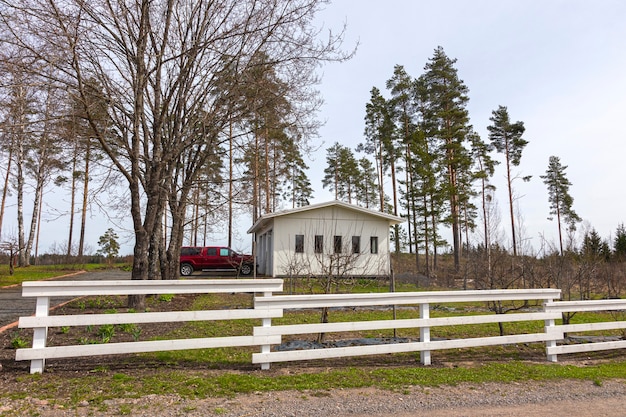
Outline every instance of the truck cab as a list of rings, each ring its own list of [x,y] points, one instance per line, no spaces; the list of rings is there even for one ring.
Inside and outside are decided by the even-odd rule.
[[[236,271],[242,275],[251,275],[254,264],[252,255],[243,255],[238,253],[227,247],[219,246],[195,247],[197,246],[187,246],[181,248],[180,259],[180,272],[181,276],[189,276],[195,271]]]

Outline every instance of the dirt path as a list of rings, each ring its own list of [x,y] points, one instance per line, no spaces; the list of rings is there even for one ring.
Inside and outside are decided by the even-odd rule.
[[[209,416],[232,417],[313,417],[325,416],[340,417],[374,417],[383,416],[406,417],[565,417],[626,417],[626,380],[613,380],[599,384],[588,381],[561,380],[507,384],[461,384],[457,386],[425,387],[408,388],[402,392],[381,390],[376,388],[317,391],[293,391],[258,393],[228,398],[186,399],[175,396],[162,396],[155,394],[136,399],[107,400],[96,407],[89,404],[84,404],[70,410],[55,407],[53,402],[30,399],[14,401],[0,406],[0,416],[3,412],[27,411],[32,414],[44,417],[83,416],[95,415],[106,416],[128,415],[138,417],[202,417]]]

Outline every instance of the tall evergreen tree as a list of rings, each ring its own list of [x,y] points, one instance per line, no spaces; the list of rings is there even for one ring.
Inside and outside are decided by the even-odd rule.
[[[335,193],[335,199],[351,203],[356,191],[359,178],[359,173],[358,164],[351,149],[338,143],[336,143],[327,150],[327,166],[324,171],[325,175],[322,182],[324,188],[328,188]]]
[[[599,233],[594,229],[585,234],[580,254],[588,260],[603,261],[609,260],[610,256],[610,250],[608,242],[602,239]]]
[[[569,188],[572,184],[567,178],[565,174],[566,166],[561,165],[560,159],[556,156],[549,157],[549,164],[545,175],[540,176],[544,181],[548,188],[550,208],[550,215],[549,219],[551,220],[556,216],[559,237],[560,251],[563,256],[562,223],[565,223],[572,232],[576,229],[576,223],[581,221],[581,219],[572,208],[573,203],[573,199],[569,193]]]
[[[384,178],[389,169],[389,163],[390,157],[389,152],[392,147],[392,141],[394,125],[388,101],[381,94],[379,88],[373,87],[371,91],[371,96],[370,101],[366,104],[365,127],[364,133],[365,139],[365,143],[361,144],[357,147],[357,151],[361,151],[374,156],[375,164],[377,171],[378,194],[379,198],[380,212],[386,212]]]
[[[471,164],[471,159],[465,145],[471,132],[468,113],[466,106],[469,99],[467,95],[469,90],[458,76],[455,66],[456,59],[450,59],[445,53],[442,47],[438,47],[425,67],[425,73],[420,77],[425,90],[426,100],[424,107],[424,127],[426,135],[437,140],[437,157],[440,168],[444,174],[443,190],[447,196],[449,207],[449,215],[446,221],[451,225],[453,237],[454,266],[458,270],[460,266],[461,240],[461,208],[466,190],[462,185],[461,180],[463,174]]]
[[[622,222],[617,228],[613,244],[613,254],[615,258],[619,261],[626,260],[626,228]]]
[[[393,75],[386,83],[386,87],[390,91],[391,95],[389,102],[391,113],[395,123],[395,133],[394,137],[397,138],[397,145],[398,149],[403,149],[402,154],[405,167],[404,192],[400,194],[406,198],[402,204],[407,211],[405,217],[407,218],[409,252],[412,253],[412,219],[411,215],[414,211],[414,204],[410,190],[412,187],[412,172],[409,168],[413,163],[413,157],[411,153],[411,142],[415,129],[415,125],[413,121],[415,113],[413,94],[414,82],[402,65],[395,65]],[[397,208],[394,213],[397,215]]]
[[[377,194],[376,171],[372,162],[368,158],[364,157],[358,160],[359,170],[359,175],[357,183],[356,197],[359,204],[360,204],[367,208],[377,205]]]
[[[286,189],[283,195],[285,200],[290,200],[292,208],[300,207],[309,205],[313,195],[313,190],[309,179],[305,171],[309,168],[304,161],[301,154],[297,148],[293,147],[290,153],[284,156],[287,163],[287,171],[284,183]]]
[[[488,127],[490,141],[498,153],[504,154],[508,192],[509,207],[510,215],[513,253],[517,257],[518,249],[515,221],[513,183],[516,177],[512,172],[512,168],[519,166],[521,160],[522,152],[528,142],[522,138],[525,129],[522,121],[511,123],[507,108],[499,105],[498,109],[493,111],[490,119],[493,124]],[[525,181],[529,181],[531,176],[521,177]]]

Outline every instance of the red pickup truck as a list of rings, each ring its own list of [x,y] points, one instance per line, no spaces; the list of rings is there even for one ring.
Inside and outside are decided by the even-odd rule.
[[[248,275],[252,273],[253,269],[254,261],[252,256],[239,254],[228,247],[213,246],[209,247],[182,247],[180,255],[180,274],[183,276],[189,276],[196,270],[230,271],[234,270],[238,271],[241,275]]]

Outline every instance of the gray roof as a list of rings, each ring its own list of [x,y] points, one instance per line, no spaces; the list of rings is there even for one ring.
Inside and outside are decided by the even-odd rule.
[[[384,213],[344,202],[336,200],[327,202],[314,204],[291,209],[282,210],[262,215],[246,233],[254,233],[265,226],[269,221],[277,217],[314,210],[335,206],[336,206],[384,219],[388,221],[390,225],[393,225],[403,223],[406,219],[390,214]]]

